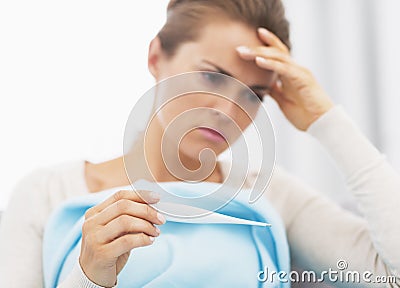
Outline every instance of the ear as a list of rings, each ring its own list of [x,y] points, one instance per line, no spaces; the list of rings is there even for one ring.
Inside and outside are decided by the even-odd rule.
[[[158,36],[156,36],[150,43],[149,47],[148,60],[148,69],[155,79],[159,79],[161,62],[163,58],[163,52],[161,44],[161,42]]]

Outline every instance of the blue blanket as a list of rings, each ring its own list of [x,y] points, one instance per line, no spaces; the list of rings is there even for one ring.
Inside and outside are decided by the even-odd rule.
[[[263,198],[253,204],[248,203],[249,190],[242,190],[234,199],[215,212],[241,219],[271,223],[270,228],[254,225],[222,223],[215,224],[183,223],[178,220],[169,220],[166,224],[159,226],[161,234],[151,246],[137,248],[133,250],[127,264],[118,276],[118,287],[266,287],[289,287],[291,283],[281,283],[275,278],[273,282],[259,280],[258,275],[265,279],[267,273],[282,271],[288,273],[290,268],[288,246],[283,223],[271,205]],[[55,287],[70,273],[79,256],[81,241],[81,230],[84,219],[84,214],[87,209],[103,201],[118,190],[133,188],[128,186],[116,188],[71,199],[59,207],[51,216],[45,228],[43,247],[43,268],[46,288]],[[211,191],[219,184],[207,182],[195,185],[179,182],[167,182],[162,185],[176,195],[181,193],[186,195],[204,191]],[[260,274],[260,270],[269,272]]]

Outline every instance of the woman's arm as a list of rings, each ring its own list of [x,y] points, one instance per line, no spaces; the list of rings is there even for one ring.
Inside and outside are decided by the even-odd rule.
[[[400,239],[400,176],[386,160],[385,156],[380,153],[366,138],[341,108],[336,108],[322,116],[320,120],[309,127],[308,132],[316,138],[321,143],[336,162],[346,178],[347,186],[356,198],[360,209],[367,223],[370,237],[381,258],[396,275],[400,276],[400,251],[399,247]]]
[[[76,180],[80,184],[81,180],[74,178],[81,175],[81,170],[77,168],[74,161],[73,166],[68,163],[53,167],[38,169],[23,178],[15,187],[7,209],[3,215],[0,228],[0,287],[18,288],[23,287],[34,287],[43,288],[44,284],[42,264],[42,246],[44,227],[49,216],[55,207],[67,198],[82,193],[68,190],[81,190],[85,188],[68,182]],[[77,263],[73,271],[59,287],[68,288],[101,288],[89,280]]]
[[[253,61],[261,68],[274,71],[280,76],[270,93],[288,120],[299,130],[307,131],[322,143],[337,163],[345,176],[349,187],[357,199],[365,219],[359,218],[335,206],[300,183],[291,180],[286,188],[285,204],[280,203],[285,218],[293,220],[288,224],[289,239],[294,256],[300,259],[310,267],[319,271],[336,268],[336,262],[342,259],[348,261],[349,268],[359,271],[369,270],[376,275],[400,275],[400,226],[397,222],[400,217],[400,179],[398,175],[379,152],[375,149],[340,108],[334,106],[328,96],[315,79],[310,71],[294,62],[287,48],[276,35],[264,29],[259,29],[259,36],[266,46],[239,48],[238,53],[244,60]],[[356,283],[346,283],[353,288]]]
[[[44,172],[38,171],[27,176],[17,184],[14,190],[7,209],[4,214],[1,222],[0,233],[0,286],[13,288],[28,287],[43,288],[42,267],[42,236],[43,232],[38,225],[42,220],[46,207],[45,197],[41,197],[39,192]]]
[[[105,288],[94,283],[87,277],[83,271],[81,265],[80,267],[79,261],[77,261],[71,272],[63,282],[58,285],[57,284],[57,288]],[[117,286],[112,287],[116,288]]]
[[[400,262],[400,250],[397,245],[400,241],[400,225],[398,221],[400,217],[400,177],[387,162],[384,157],[369,142],[340,107],[335,107],[328,112],[310,126],[308,132],[316,138],[329,152],[341,169],[345,176],[350,191],[355,195],[364,218],[355,215],[341,208],[294,177],[281,171],[277,171],[276,180],[272,182],[267,195],[275,205],[284,219],[286,227],[293,260],[304,269],[308,269],[321,273],[330,269],[340,271],[337,266],[338,261],[343,260],[348,264],[348,268],[342,271],[358,271],[361,275],[367,271],[371,272],[370,279],[374,280],[376,276],[399,276]],[[359,284],[352,282],[338,281],[334,285],[348,287],[366,287],[365,281]],[[398,287],[399,284],[382,284],[376,283],[375,287]],[[374,287],[373,283],[368,283],[368,287]],[[324,281],[328,282],[327,274]]]

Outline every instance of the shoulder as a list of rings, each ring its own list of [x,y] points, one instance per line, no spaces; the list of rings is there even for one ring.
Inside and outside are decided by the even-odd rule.
[[[32,170],[21,177],[16,183],[15,188],[25,187],[28,186],[31,188],[35,188],[39,186],[45,186],[48,181],[56,178],[60,178],[63,174],[68,172],[73,166],[78,167],[78,161],[72,162],[61,163],[45,166],[38,167]]]
[[[16,235],[26,235],[31,232],[30,236],[35,235],[42,237],[45,225],[49,216],[54,210],[59,205],[68,198],[75,194],[83,193],[82,183],[84,180],[84,175],[80,176],[83,171],[84,165],[84,161],[73,161],[75,162],[63,163],[35,169],[23,176],[14,186],[10,199],[2,217],[1,225],[0,229],[3,236],[8,235],[5,231],[12,231],[13,236],[7,236],[8,239],[14,239]]]
[[[254,185],[255,181],[260,177],[269,177],[270,180],[266,192],[266,196],[270,197],[274,197],[279,193],[280,195],[289,191],[297,190],[299,189],[293,189],[294,187],[303,188],[306,186],[300,178],[289,172],[286,169],[279,165],[276,165],[273,170],[271,175],[265,173],[265,172],[254,169],[250,170],[246,179],[246,186],[250,188]]]
[[[274,170],[267,188],[260,200],[262,200],[270,202],[280,215],[284,222],[287,228],[292,222],[310,203],[324,202],[329,200],[304,181],[295,175],[289,172],[281,166],[277,165]],[[258,174],[258,177],[263,177],[263,174]]]
[[[67,162],[36,168],[22,177],[14,186],[7,210],[17,210],[26,209],[27,213],[31,212],[38,216],[42,216],[46,218],[49,213],[66,199],[86,193],[84,174],[84,160]]]
[[[78,161],[65,162],[46,166],[40,167],[33,170],[22,177],[16,184],[14,190],[19,190],[22,188],[30,190],[54,190],[58,191],[76,187],[81,188],[85,188],[80,185],[84,183],[84,167],[85,163],[82,159]]]

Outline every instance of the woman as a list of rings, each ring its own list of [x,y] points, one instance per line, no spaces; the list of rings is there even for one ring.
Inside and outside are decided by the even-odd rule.
[[[261,98],[268,94],[275,99],[285,116],[295,127],[312,135],[328,150],[346,177],[350,189],[356,197],[364,217],[360,218],[341,209],[280,169],[275,170],[266,194],[259,201],[270,202],[282,218],[291,252],[291,258],[303,268],[321,272],[336,268],[337,261],[345,259],[353,271],[370,271],[375,275],[400,277],[400,251],[396,244],[400,242],[400,226],[394,221],[400,217],[398,210],[400,178],[383,157],[364,137],[340,107],[335,106],[307,69],[298,65],[291,59],[288,26],[280,0],[181,0],[172,0],[169,5],[167,23],[150,45],[148,60],[149,69],[157,82],[174,75],[199,70],[229,74],[247,85]],[[103,163],[95,164],[84,161],[38,171],[27,177],[18,185],[2,222],[1,241],[1,281],[3,287],[42,287],[44,282],[41,258],[44,228],[51,213],[67,199],[112,188],[130,185],[124,170],[123,157]],[[158,202],[157,194],[144,193],[144,198],[130,191],[121,191],[89,209],[85,214],[79,262],[59,287],[113,287],[117,282],[118,275],[140,247],[151,245],[163,237],[164,217],[149,205]],[[226,148],[201,138],[201,131],[194,131],[181,146],[184,166],[194,169],[199,165],[197,158],[202,149],[209,147],[218,152]],[[149,154],[148,163],[158,183],[178,180],[165,167],[159,154]],[[161,144],[162,127],[156,122],[148,135],[148,149],[157,149]],[[218,164],[205,181],[223,183],[224,173]],[[337,285],[354,287],[362,284],[342,282]],[[216,102],[206,102],[211,106],[220,104]],[[242,121],[244,126],[249,125],[248,121]],[[280,77],[276,82],[275,73]],[[374,283],[377,287],[385,284]]]

